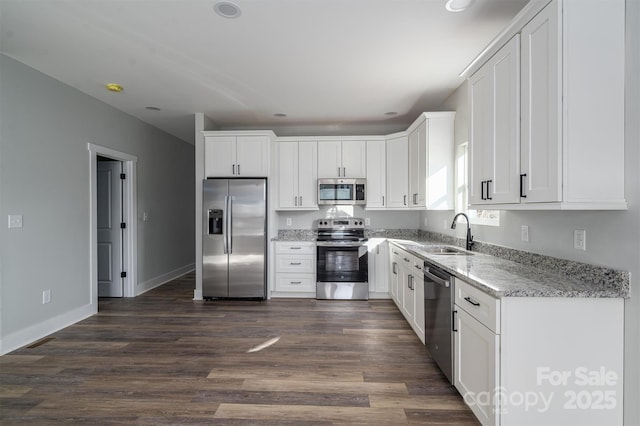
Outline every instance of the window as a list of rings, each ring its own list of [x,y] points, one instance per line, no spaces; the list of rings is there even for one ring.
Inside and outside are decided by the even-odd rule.
[[[457,212],[466,212],[472,224],[480,225],[499,226],[500,222],[500,212],[497,210],[479,210],[469,209],[468,204],[469,161],[469,157],[468,153],[469,147],[468,141],[456,147],[455,164],[455,206]]]

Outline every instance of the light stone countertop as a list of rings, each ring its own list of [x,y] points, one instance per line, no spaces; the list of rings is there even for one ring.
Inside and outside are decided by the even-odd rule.
[[[443,269],[473,286],[497,298],[508,297],[578,297],[601,298],[620,298],[629,297],[628,290],[623,287],[618,287],[580,281],[551,272],[494,256],[476,252],[469,256],[455,255],[429,254],[411,245],[436,245],[443,246],[442,242],[427,240],[399,240],[389,239],[390,243],[394,244],[424,259],[434,262]]]

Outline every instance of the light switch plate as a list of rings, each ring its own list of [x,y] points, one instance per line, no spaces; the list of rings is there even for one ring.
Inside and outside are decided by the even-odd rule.
[[[292,218],[286,218],[286,225],[288,226],[292,226]]]
[[[529,242],[529,227],[526,225],[521,225],[521,241],[525,242]]]
[[[365,224],[366,226],[370,226],[371,224],[371,219],[369,218],[365,218]]]
[[[9,215],[8,216],[8,228],[22,228],[23,226],[23,216],[20,214],[11,214]]]
[[[586,251],[586,231],[584,230],[574,230],[574,248],[578,250]]]

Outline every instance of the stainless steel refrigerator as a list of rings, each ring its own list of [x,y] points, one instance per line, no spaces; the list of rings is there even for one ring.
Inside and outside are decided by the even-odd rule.
[[[204,298],[266,298],[266,268],[267,192],[266,179],[204,179],[203,184],[203,241],[202,248],[203,254],[202,289]]]

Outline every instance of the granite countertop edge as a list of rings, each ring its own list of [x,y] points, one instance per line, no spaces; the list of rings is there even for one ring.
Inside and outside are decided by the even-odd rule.
[[[426,240],[389,239],[390,242],[425,260],[436,263],[440,267],[451,274],[490,295],[497,298],[510,297],[552,297],[575,298],[625,298],[629,297],[628,291],[624,289],[597,288],[597,284],[583,282],[557,274],[490,255],[476,252],[471,256],[458,256],[429,254],[412,249],[411,245],[443,245],[442,242]],[[466,272],[458,265],[467,262]],[[473,263],[480,263],[480,266],[474,266]]]

